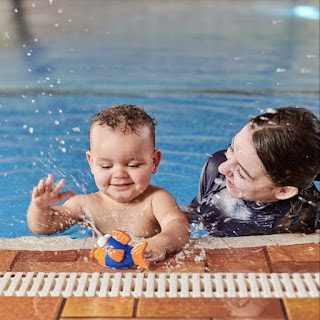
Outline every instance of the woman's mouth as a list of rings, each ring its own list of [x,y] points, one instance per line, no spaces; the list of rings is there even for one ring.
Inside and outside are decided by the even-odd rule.
[[[237,188],[236,187],[231,181],[227,179],[226,181],[227,183],[228,188],[233,189]]]

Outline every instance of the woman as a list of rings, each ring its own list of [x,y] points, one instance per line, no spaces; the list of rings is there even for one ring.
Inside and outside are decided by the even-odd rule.
[[[197,215],[197,221],[202,223],[212,236],[240,236],[256,234],[266,234],[288,232],[313,232],[320,227],[320,194],[313,181],[320,178],[320,121],[314,114],[304,108],[291,106],[273,110],[252,119],[239,133],[235,135],[227,151],[223,150],[213,154],[207,161],[203,168],[200,179],[198,196],[192,203],[190,207],[193,219]]]

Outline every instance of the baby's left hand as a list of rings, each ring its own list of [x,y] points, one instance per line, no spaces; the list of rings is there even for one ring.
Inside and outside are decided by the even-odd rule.
[[[166,258],[166,249],[161,242],[162,241],[158,241],[151,239],[149,239],[147,240],[148,244],[145,250],[145,259],[148,263],[162,261]]]

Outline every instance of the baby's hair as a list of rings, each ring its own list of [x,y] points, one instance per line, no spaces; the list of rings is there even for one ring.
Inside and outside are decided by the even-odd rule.
[[[146,113],[143,108],[135,105],[131,105],[123,104],[124,105],[119,105],[105,109],[100,112],[93,117],[92,120],[89,132],[89,138],[90,136],[91,128],[95,125],[106,126],[114,131],[118,130],[126,134],[134,132],[139,135],[139,130],[142,126],[146,126],[149,128],[152,141],[155,146],[155,128],[157,124],[154,117],[151,116]]]

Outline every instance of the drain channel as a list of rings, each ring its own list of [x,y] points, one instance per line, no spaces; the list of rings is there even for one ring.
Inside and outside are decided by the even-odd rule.
[[[60,273],[52,272],[48,273],[40,272],[35,273],[31,272],[24,273],[20,272],[14,273],[13,272],[0,273],[0,296],[39,296],[43,297],[48,296],[56,297],[60,296],[67,297],[156,297],[160,298],[165,297],[205,297],[228,298],[232,297],[239,298],[268,298],[275,297],[302,298],[307,297],[320,298],[320,273],[314,273],[211,273],[93,273]]]

